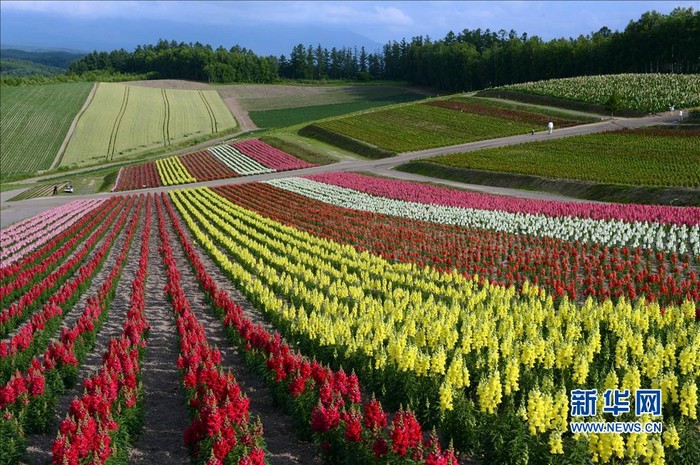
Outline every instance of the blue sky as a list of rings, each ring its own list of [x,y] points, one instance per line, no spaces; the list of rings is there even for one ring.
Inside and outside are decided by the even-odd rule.
[[[337,46],[365,46],[372,50],[391,40],[426,35],[439,40],[450,30],[457,32],[466,29],[515,30],[548,39],[584,35],[606,26],[613,30],[622,29],[633,19],[638,19],[643,12],[651,10],[667,13],[678,6],[700,8],[700,1],[525,1],[493,2],[479,1],[457,2],[443,1],[425,2],[413,1],[399,2],[365,1],[309,2],[288,1],[242,2],[207,1],[202,2],[142,1],[92,2],[88,1],[62,2],[4,1],[0,3],[0,43],[44,47],[109,50],[122,47],[130,50],[137,44],[154,42],[160,37],[185,42],[195,41],[228,47],[239,44],[262,54],[286,54],[297,43]]]

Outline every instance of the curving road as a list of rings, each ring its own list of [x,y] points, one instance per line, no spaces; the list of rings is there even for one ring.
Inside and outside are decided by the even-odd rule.
[[[339,171],[366,171],[380,175],[402,179],[436,183],[492,194],[537,199],[579,202],[583,200],[542,192],[461,183],[396,171],[391,169],[412,160],[424,159],[440,155],[473,151],[488,148],[502,147],[536,141],[540,141],[616,130],[625,128],[633,129],[674,122],[677,118],[674,113],[669,112],[640,118],[614,118],[599,122],[554,130],[551,135],[545,131],[532,134],[526,134],[404,153],[390,158],[375,160],[349,160],[327,165],[292,171],[223,179],[205,182],[132,191],[130,193],[155,192],[164,192],[174,189],[202,186],[212,187],[231,184],[240,184],[293,176],[300,176]],[[6,201],[24,190],[20,189],[0,193],[0,228],[79,198],[104,198],[116,195],[124,195],[124,192],[102,193],[80,196],[64,196],[32,199],[15,202]],[[199,144],[210,146],[215,141],[210,141],[205,144]],[[189,147],[182,152],[188,152],[194,149]]]

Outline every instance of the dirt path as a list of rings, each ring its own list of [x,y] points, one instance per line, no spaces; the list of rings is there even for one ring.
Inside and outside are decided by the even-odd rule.
[[[231,112],[238,123],[241,132],[247,132],[258,129],[257,125],[255,124],[249,116],[248,112],[243,109],[236,97],[230,97],[222,98],[224,102]]]
[[[153,220],[151,228],[148,269],[145,296],[145,306],[146,318],[151,328],[147,342],[146,354],[142,367],[143,390],[144,394],[143,415],[144,427],[138,440],[129,452],[130,463],[147,465],[156,464],[187,464],[191,462],[183,441],[183,433],[189,423],[187,416],[186,397],[180,383],[181,378],[177,366],[179,347],[172,308],[165,295],[166,278],[159,250],[160,242],[157,231],[157,221]],[[153,213],[155,219],[155,207]]]
[[[168,228],[170,240],[182,279],[183,290],[190,300],[191,307],[198,319],[204,326],[209,343],[216,346],[222,352],[222,366],[233,373],[237,382],[250,401],[250,409],[251,419],[258,415],[262,422],[268,453],[266,457],[271,465],[306,464],[321,463],[313,444],[297,439],[294,433],[293,418],[280,407],[273,404],[273,397],[270,390],[258,374],[249,371],[243,354],[229,342],[225,335],[222,323],[213,313],[197,283],[196,277],[190,267],[179,240],[173,228]],[[263,322],[262,318],[240,293],[233,288],[229,280],[220,272],[218,267],[200,249],[200,257],[218,285],[227,290],[238,303],[242,305],[247,315],[254,317],[255,322]]]
[[[139,220],[119,282],[117,286],[114,299],[109,309],[109,314],[96,338],[95,346],[85,359],[79,370],[78,378],[74,387],[68,390],[58,399],[54,412],[54,418],[47,434],[29,435],[27,439],[27,464],[36,465],[50,464],[52,460],[51,451],[51,445],[56,436],[60,423],[67,414],[71,403],[74,398],[83,395],[83,381],[102,366],[102,358],[107,349],[108,342],[111,338],[118,337],[121,333],[123,324],[129,305],[131,290],[131,285],[137,269],[140,251],[140,233],[143,229],[145,209],[144,205],[142,216]],[[83,311],[87,297],[94,294],[112,268],[126,237],[126,229],[121,232],[120,237],[107,260],[104,267],[93,280],[90,289],[84,294],[64,321],[64,327],[70,327]]]
[[[57,168],[61,161],[66,148],[74,132],[80,118],[89,106],[93,99],[99,85],[99,83],[95,83],[92,88],[86,100],[80,110],[76,115],[71,124],[64,140],[57,153],[49,169],[53,169]]]

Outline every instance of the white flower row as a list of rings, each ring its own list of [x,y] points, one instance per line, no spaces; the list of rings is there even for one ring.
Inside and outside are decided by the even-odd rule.
[[[417,220],[542,237],[549,237],[563,240],[588,242],[611,246],[622,246],[639,247],[678,253],[700,255],[700,225],[689,226],[642,222],[626,222],[618,220],[601,220],[567,217],[554,217],[537,214],[518,213],[436,205],[378,197],[358,191],[302,178],[293,177],[267,181],[271,185],[326,203],[345,208],[403,217]]]
[[[207,150],[238,174],[243,175],[250,175],[276,172],[275,170],[268,168],[237,150],[229,145],[224,144],[217,146],[211,147]]]

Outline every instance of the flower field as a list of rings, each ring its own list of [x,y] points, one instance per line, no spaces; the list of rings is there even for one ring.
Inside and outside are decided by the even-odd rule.
[[[115,191],[123,191],[154,187],[174,185],[251,175],[299,169],[315,166],[271,146],[257,139],[241,140],[230,145],[225,144],[212,147],[205,151],[170,157],[142,164],[120,168],[114,188]]]
[[[274,464],[281,453],[278,435],[297,435],[310,453],[328,463],[456,464],[461,463],[697,463],[700,459],[699,387],[700,373],[700,208],[547,202],[491,196],[350,173],[332,173],[220,187],[181,189],[163,193],[74,202],[0,230],[0,437],[3,441],[2,464],[34,460],[41,449],[55,463],[120,463],[155,460],[150,454],[175,440],[183,451],[169,460],[213,464]],[[256,141],[243,141],[225,148],[173,158],[154,166],[160,182],[223,169],[225,158],[242,170],[260,169],[235,157],[244,156],[266,169],[298,169],[305,165]],[[597,389],[596,413],[582,421],[662,421],[663,432],[574,432],[574,391]],[[639,393],[660,389],[662,413],[610,410],[606,389],[625,391],[636,409]],[[153,435],[156,410],[181,410],[148,450],[141,439]],[[173,406],[164,408],[165,392],[177,392]],[[267,396],[275,400],[272,410],[260,407]],[[41,446],[40,438],[49,435],[51,446]],[[163,340],[172,341],[173,351],[164,350]],[[253,379],[266,387],[251,389]]]
[[[606,105],[610,96],[615,93],[619,95],[622,107],[646,112],[667,111],[672,104],[678,109],[688,108],[700,105],[700,75],[684,74],[620,74],[613,75],[585,76],[534,82],[504,86],[503,89],[544,95],[602,105]]]

